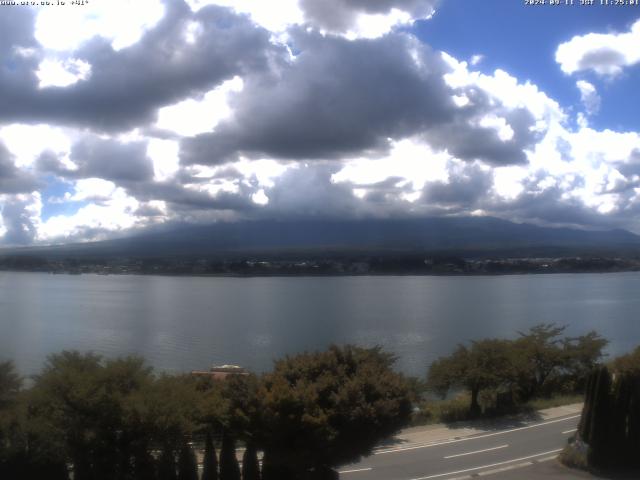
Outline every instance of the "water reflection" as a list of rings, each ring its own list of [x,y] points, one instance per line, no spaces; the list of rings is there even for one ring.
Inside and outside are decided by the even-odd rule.
[[[269,369],[274,359],[286,354],[323,348],[332,343],[353,343],[369,346],[379,344],[398,355],[398,366],[409,374],[423,375],[430,361],[449,352],[460,342],[487,337],[511,337],[539,322],[554,322],[568,325],[567,334],[578,335],[594,328],[612,341],[608,350],[613,354],[628,351],[640,342],[640,328],[636,316],[640,306],[638,273],[483,277],[442,277],[224,278],[81,275],[77,276],[0,272],[0,358],[13,358],[24,375],[38,371],[47,354],[65,349],[91,350],[108,356],[139,354],[160,370],[179,371],[206,367],[213,363],[237,363],[258,371]]]

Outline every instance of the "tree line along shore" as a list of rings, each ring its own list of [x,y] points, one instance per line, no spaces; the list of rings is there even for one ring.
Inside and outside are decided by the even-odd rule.
[[[497,275],[520,274],[621,272],[640,270],[640,258],[625,256],[607,256],[595,255],[548,257],[466,257],[448,254],[419,254],[353,255],[344,254],[337,256],[321,256],[275,257],[267,255],[238,256],[227,258],[202,258],[180,257],[146,258],[111,258],[75,257],[50,258],[33,255],[0,256],[0,270],[68,274],[99,274],[188,275],[233,276],[301,276],[370,275]]]

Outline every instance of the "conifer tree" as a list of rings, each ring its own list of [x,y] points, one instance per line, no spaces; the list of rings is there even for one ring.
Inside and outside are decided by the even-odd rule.
[[[195,452],[185,441],[179,453],[178,466],[178,480],[198,480],[197,463]]]
[[[257,450],[252,442],[248,442],[243,456],[242,469],[242,480],[260,480],[260,476],[259,465],[257,455]]]
[[[218,480],[218,465],[215,448],[212,437],[211,433],[207,431],[205,442],[205,447],[203,463],[203,471],[202,480]]]
[[[240,480],[241,477],[239,465],[236,456],[235,445],[235,441],[226,431],[223,435],[220,458],[220,480]]]
[[[610,458],[609,442],[610,416],[611,411],[610,404],[611,375],[606,367],[601,367],[597,373],[595,392],[593,403],[593,412],[591,420],[590,434],[589,447],[590,445],[589,458],[589,463],[594,466],[601,467],[605,466]]]
[[[175,458],[173,450],[169,447],[165,447],[162,452],[158,460],[158,480],[177,480],[176,467]]]

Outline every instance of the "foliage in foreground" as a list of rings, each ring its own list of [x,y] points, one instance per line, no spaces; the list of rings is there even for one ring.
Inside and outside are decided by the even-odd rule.
[[[259,392],[264,408],[264,436],[261,440],[272,466],[279,469],[286,465],[296,476],[304,476],[304,472],[319,471],[340,464],[354,461],[369,453],[377,443],[409,423],[411,412],[410,388],[405,378],[392,371],[393,357],[377,348],[367,349],[348,346],[343,348],[333,347],[323,353],[297,355],[277,362],[273,372],[265,376]]]
[[[587,445],[586,453],[587,465],[601,469],[640,468],[640,362],[633,364],[625,362],[634,358],[628,357],[621,362],[613,362],[613,376],[608,368],[604,366],[594,371],[589,378],[585,402],[575,442],[578,446],[583,442]],[[632,369],[615,370],[616,366],[621,367],[623,362],[625,367],[632,365]]]
[[[96,355],[66,352],[50,356],[40,374],[35,377],[31,388],[25,390],[11,363],[0,363],[0,478],[68,480],[72,469],[74,480],[102,480],[149,479],[193,480],[198,477],[192,443],[205,450],[205,478],[210,479],[240,480],[241,474],[235,454],[236,439],[247,445],[244,478],[258,479],[256,449],[263,450],[277,479],[335,478],[334,466],[357,459],[368,452],[381,440],[407,424],[411,410],[410,385],[406,378],[392,370],[393,358],[378,348],[368,349],[346,346],[331,348],[325,352],[301,354],[278,361],[272,372],[262,376],[234,376],[219,382],[185,375],[155,375],[142,359],[135,357],[106,360]],[[211,432],[216,434],[221,456],[217,458]]]
[[[601,360],[607,341],[594,332],[578,337],[560,337],[566,328],[550,324],[540,324],[523,333],[516,340],[488,339],[472,342],[469,346],[461,345],[449,356],[440,358],[431,365],[427,377],[427,386],[433,392],[445,397],[451,390],[460,389],[469,392],[469,416],[474,417],[481,413],[481,396],[494,396],[493,408],[499,410],[528,402],[536,398],[562,394],[582,393],[589,373]]]

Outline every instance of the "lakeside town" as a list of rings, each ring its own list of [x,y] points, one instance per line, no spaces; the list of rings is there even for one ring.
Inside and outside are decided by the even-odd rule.
[[[588,256],[524,258],[464,258],[456,256],[389,255],[385,256],[347,256],[320,258],[299,258],[241,257],[230,259],[184,258],[48,258],[32,256],[12,256],[0,257],[0,271],[20,271],[43,272],[55,274],[132,274],[238,276],[289,276],[302,275],[306,276],[373,275],[486,275],[564,273],[586,273],[640,271],[640,258]]]

